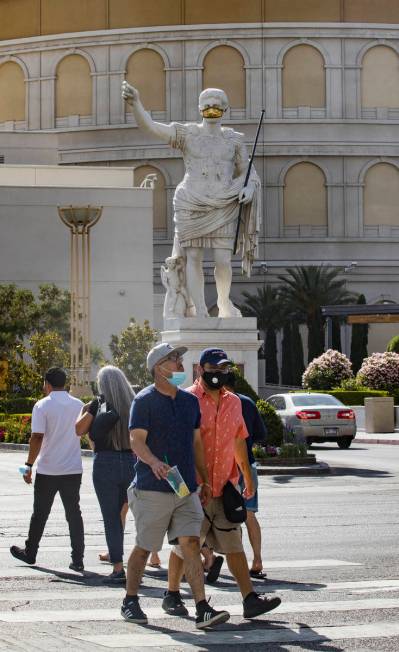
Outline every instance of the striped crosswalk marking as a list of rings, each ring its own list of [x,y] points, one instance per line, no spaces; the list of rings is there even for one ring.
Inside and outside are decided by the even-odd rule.
[[[192,650],[204,649],[204,644],[208,650],[210,645],[241,645],[273,643],[293,643],[331,641],[343,639],[388,638],[399,635],[399,623],[378,622],[373,624],[335,626],[295,627],[290,628],[286,627],[267,630],[260,630],[236,629],[232,631],[191,632],[166,634],[162,633],[155,634],[137,625],[130,635],[117,634],[113,635],[76,636],[77,639],[114,649],[127,647],[131,650],[138,650],[150,647],[160,648],[169,647]]]
[[[42,610],[10,611],[0,613],[0,622],[19,623],[40,622],[44,619],[49,622],[114,621],[120,619],[120,607],[115,608],[63,610],[46,610],[45,616]],[[381,598],[370,599],[337,601],[293,602],[288,601],[279,606],[275,613],[283,614],[298,613],[308,613],[319,612],[323,613],[361,610],[394,609],[399,608],[399,599]],[[148,618],[156,620],[162,618],[175,620],[176,616],[169,616],[160,608],[144,607]],[[226,605],[215,605],[215,609],[226,609],[232,616],[242,616],[242,603]]]

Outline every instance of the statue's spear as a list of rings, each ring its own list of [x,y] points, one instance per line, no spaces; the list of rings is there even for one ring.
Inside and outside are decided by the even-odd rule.
[[[253,147],[251,157],[250,157],[247,170],[244,185],[244,189],[247,185],[249,180],[254,158],[256,148],[262,123],[264,116],[266,110],[262,109],[257,129],[257,131]],[[238,244],[239,233],[241,222],[241,218],[243,203],[240,203],[239,207],[239,211],[236,231],[233,251],[235,255],[239,252],[237,250]]]

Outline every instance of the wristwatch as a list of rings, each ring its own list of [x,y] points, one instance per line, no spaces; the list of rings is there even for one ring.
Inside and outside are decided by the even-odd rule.
[[[25,462],[25,466],[32,468],[33,466],[34,465],[28,462]]]

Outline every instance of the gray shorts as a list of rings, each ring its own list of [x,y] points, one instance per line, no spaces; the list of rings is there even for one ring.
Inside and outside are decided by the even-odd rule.
[[[167,532],[169,544],[178,543],[179,537],[199,537],[203,518],[203,511],[198,494],[193,493],[184,498],[180,498],[173,492],[163,492],[140,490],[134,487],[128,487],[128,501],[135,520],[136,530],[136,546],[148,551],[155,552],[162,550],[164,537]]]

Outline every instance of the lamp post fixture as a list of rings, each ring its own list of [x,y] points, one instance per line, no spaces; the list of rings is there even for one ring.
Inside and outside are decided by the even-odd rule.
[[[58,207],[58,213],[61,220],[69,229],[71,234],[70,243],[70,280],[71,302],[71,341],[70,345],[71,365],[71,393],[76,396],[91,395],[92,391],[89,383],[91,362],[90,355],[90,292],[91,286],[90,229],[97,223],[101,216],[103,207],[85,206],[71,206]]]

